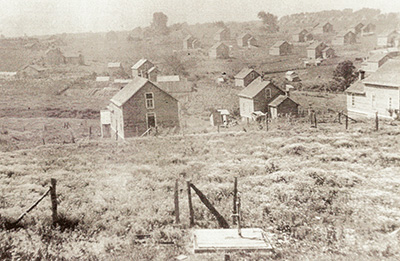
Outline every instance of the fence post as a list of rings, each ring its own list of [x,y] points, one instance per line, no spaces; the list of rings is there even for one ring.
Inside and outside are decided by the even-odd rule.
[[[187,181],[187,187],[188,199],[189,209],[190,227],[193,227],[194,225],[194,212],[192,203],[191,190],[191,182],[189,181]]]
[[[347,114],[345,119],[346,131],[348,128],[348,116]]]
[[[379,123],[378,112],[376,112],[375,124],[375,128],[377,132],[379,129]]]
[[[219,134],[220,132],[220,125],[218,123],[217,128]]]
[[[235,177],[234,180],[234,188],[233,195],[234,193],[233,204],[233,216],[232,214],[233,219],[233,223],[235,226],[236,222],[236,218],[235,214],[237,214],[237,204],[236,206],[237,198],[237,177]]]
[[[316,129],[317,127],[317,119],[316,112],[314,112],[314,125]]]
[[[268,112],[266,112],[265,117],[266,127],[266,131],[270,130],[269,129],[268,122]]]
[[[92,132],[92,128],[93,127],[89,126],[89,140],[91,138]]]
[[[178,179],[176,179],[175,186],[174,200],[175,208],[175,223],[178,224],[180,223],[180,219],[179,206],[179,188]]]
[[[57,209],[57,204],[56,187],[56,179],[53,179],[52,177],[51,181],[50,194],[52,206],[52,215],[53,225],[55,225],[56,224],[58,220]]]
[[[341,112],[338,113],[338,119],[340,125],[341,123]]]

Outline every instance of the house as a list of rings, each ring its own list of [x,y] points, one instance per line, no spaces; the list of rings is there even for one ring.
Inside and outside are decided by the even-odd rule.
[[[80,65],[84,65],[84,56],[82,54],[74,52],[64,52],[63,57],[64,55],[64,62],[67,64]]]
[[[325,59],[331,58],[335,57],[335,52],[333,48],[328,46],[326,47],[322,50],[322,58]]]
[[[111,99],[108,108],[110,112],[110,125],[112,136],[118,138],[124,139],[130,137],[139,136],[143,134],[151,128],[158,127],[179,129],[180,124],[179,113],[179,104],[177,100],[169,94],[161,89],[153,82],[141,77],[136,77],[113,97]]]
[[[250,37],[247,42],[247,46],[250,48],[251,47],[257,46],[257,42],[258,43],[256,39],[254,37]]]
[[[301,29],[297,31],[292,35],[293,42],[304,42],[313,40],[313,36],[312,34],[308,32],[309,31],[305,29]]]
[[[237,39],[237,45],[240,47],[249,47],[249,41],[252,37],[254,40],[252,41],[256,41],[255,40],[249,33],[244,33],[240,35]]]
[[[190,81],[189,83],[186,78],[182,78],[178,75],[170,75],[166,76],[157,76],[157,86],[163,90],[171,95],[179,101],[181,102],[189,100],[191,95],[193,91],[193,85]]]
[[[296,102],[290,97],[286,95],[280,95],[277,97],[268,104],[269,108],[269,112],[270,114],[272,119],[277,118],[281,115],[290,115],[297,116],[298,114],[298,110],[299,104]]]
[[[323,57],[322,52],[327,46],[324,42],[315,41],[315,42],[311,44],[311,45],[307,47],[307,55],[308,59],[315,60],[313,59],[321,58]]]
[[[63,54],[59,48],[49,48],[45,53],[45,63],[49,65],[60,65],[65,63],[65,59]]]
[[[43,75],[46,70],[46,69],[40,66],[36,65],[30,65],[28,64],[21,68],[17,73],[18,76],[23,77],[37,77]]]
[[[372,23],[369,23],[363,27],[362,30],[361,34],[363,35],[367,35],[372,34],[374,33],[376,29],[376,25]]]
[[[224,59],[229,58],[229,47],[223,43],[221,42],[217,42],[219,43],[214,44],[209,51],[209,54],[210,58],[215,59]]]
[[[400,116],[400,60],[396,59],[389,60],[374,72],[371,73],[368,77],[364,78],[362,73],[360,80],[354,83],[345,91],[347,98],[347,111],[349,116],[353,118],[360,118],[365,117],[370,118],[375,117],[377,111],[379,117],[390,119],[393,119]]]
[[[196,49],[200,47],[200,42],[196,38],[191,35],[189,35],[185,37],[183,41],[183,49],[185,50],[192,49]]]
[[[364,28],[364,24],[360,22],[361,23],[358,23],[352,26],[351,28],[356,35],[358,35],[362,33],[362,29]]]
[[[356,34],[353,32],[349,30],[347,31],[343,31],[338,33],[335,38],[332,42],[333,45],[351,45],[356,43]]]
[[[400,40],[400,35],[398,31],[396,30],[386,30],[378,35],[377,41],[377,45],[380,47],[395,47],[398,42],[399,38]]]
[[[285,74],[285,79],[289,81],[290,82],[296,82],[301,81],[301,80],[296,72],[292,71],[287,71]]]
[[[225,41],[231,40],[230,39],[230,32],[229,28],[222,28],[220,29],[216,32],[216,33],[214,37],[214,40],[218,42]]]
[[[269,54],[272,55],[286,55],[291,54],[294,46],[286,41],[277,41],[269,50]]]
[[[361,64],[361,69],[366,72],[376,72],[385,62],[389,60],[389,56],[388,53],[378,53],[371,56],[371,57]]]
[[[235,86],[242,87],[247,87],[251,82],[260,77],[260,74],[253,69],[248,68],[244,68],[234,77],[235,79]]]
[[[240,116],[244,119],[252,119],[252,114],[256,111],[260,111],[264,113],[268,112],[268,104],[276,98],[281,95],[285,95],[285,92],[279,88],[269,81],[263,81],[260,79],[256,79],[238,94],[239,98],[240,112]]]
[[[211,126],[221,126],[221,125],[226,127],[228,125],[229,117],[230,114],[228,110],[224,109],[219,109],[211,112],[210,117],[210,122]]]
[[[158,71],[153,63],[146,59],[143,58],[141,59],[131,67],[132,73],[132,77],[137,77],[149,78],[150,73],[154,79],[154,76],[155,74],[159,72]]]
[[[314,27],[312,32],[315,34],[325,34],[332,33],[334,32],[333,25],[331,23],[327,22],[325,23],[318,24],[315,26]]]

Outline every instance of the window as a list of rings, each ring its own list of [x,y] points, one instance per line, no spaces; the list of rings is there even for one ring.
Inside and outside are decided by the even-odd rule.
[[[270,88],[266,88],[268,89],[265,89],[265,96],[267,99],[272,97],[271,89]]]
[[[352,106],[355,106],[355,96],[353,93],[351,96],[351,100]]]
[[[154,97],[153,93],[145,93],[146,107],[148,109],[154,109]]]

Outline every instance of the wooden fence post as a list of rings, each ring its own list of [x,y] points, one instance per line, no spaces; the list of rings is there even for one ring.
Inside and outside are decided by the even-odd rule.
[[[236,222],[236,216],[235,216],[237,213],[237,191],[238,193],[237,188],[237,177],[235,177],[234,180],[234,188],[233,195],[234,193],[233,202],[233,216],[232,214],[233,219],[233,223],[235,226]]]
[[[180,219],[179,206],[179,188],[178,179],[176,179],[175,186],[174,200],[175,208],[175,223],[178,224],[180,223]]]
[[[317,119],[316,112],[314,112],[314,127],[317,128]]]
[[[268,122],[268,113],[267,111],[265,117],[266,127],[266,131],[270,130],[269,129]]]
[[[220,132],[220,125],[218,123],[217,128],[219,134]]]
[[[89,126],[89,140],[91,138],[92,132],[92,128],[93,127]]]
[[[377,132],[379,129],[379,123],[378,112],[376,112],[375,124],[375,128]]]
[[[341,123],[341,112],[338,113],[338,119],[340,125]]]
[[[345,121],[346,131],[348,128],[348,115],[346,115]]]
[[[190,227],[193,227],[194,225],[194,212],[192,203],[191,190],[191,182],[189,181],[187,181],[187,187],[188,199],[189,209]]]
[[[50,194],[52,206],[52,215],[53,225],[55,225],[56,224],[58,220],[57,209],[57,204],[56,187],[56,179],[53,179],[52,177],[51,181]]]

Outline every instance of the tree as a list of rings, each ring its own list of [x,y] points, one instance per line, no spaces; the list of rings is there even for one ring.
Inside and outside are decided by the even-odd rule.
[[[355,67],[351,61],[349,59],[338,64],[336,68],[333,73],[333,78],[341,87],[343,91],[347,88],[357,79],[358,75],[358,74]]]
[[[167,25],[168,19],[167,15],[161,12],[155,12],[153,15],[153,20],[151,24],[151,28],[157,32],[164,34],[168,34],[168,29]]]
[[[258,14],[258,18],[261,19],[267,31],[272,33],[280,31],[279,30],[278,21],[278,17],[270,13],[267,13],[263,11],[260,11]]]

